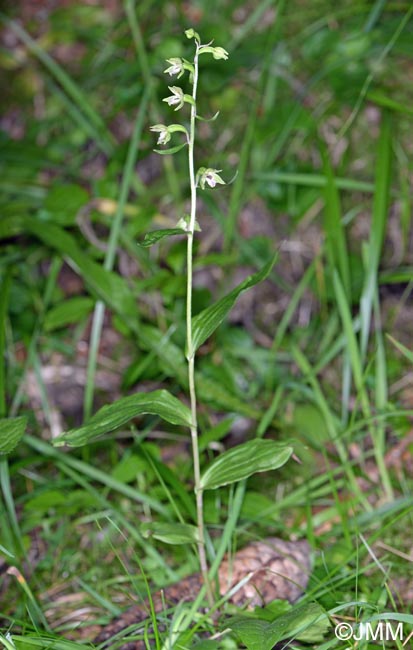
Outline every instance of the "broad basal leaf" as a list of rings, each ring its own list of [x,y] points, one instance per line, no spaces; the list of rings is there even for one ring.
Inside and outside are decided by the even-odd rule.
[[[316,603],[310,603],[305,605],[294,607],[289,611],[270,622],[248,616],[233,617],[228,623],[230,628],[235,631],[249,650],[271,650],[279,642],[288,638],[292,638],[310,643],[320,642],[331,625],[324,609]]]
[[[293,452],[293,448],[284,444],[269,440],[256,439],[231,449],[222,454],[210,465],[201,478],[201,489],[214,489],[246,478],[255,473],[276,469],[285,464]]]
[[[193,347],[193,353],[202,345],[221,323],[229,311],[231,310],[240,294],[254,286],[263,280],[266,279],[275,263],[278,253],[265,265],[262,270],[248,277],[240,284],[229,293],[218,301],[198,314],[192,319]]]
[[[143,537],[147,538],[152,537],[168,544],[179,544],[196,543],[198,540],[198,531],[196,527],[191,525],[178,523],[174,524],[152,522],[148,523],[142,524],[140,528]]]
[[[174,228],[170,229],[164,229],[152,231],[146,234],[143,240],[138,244],[142,247],[149,247],[153,245],[165,237],[176,235],[183,235],[188,234],[181,228]]]
[[[191,426],[191,412],[182,402],[165,390],[159,390],[149,393],[139,393],[120,399],[109,405],[102,407],[85,425],[62,434],[53,441],[54,446],[60,446],[66,444],[70,446],[81,446],[101,435],[115,430],[129,422],[133,418],[142,414],[152,414],[157,415],[171,424],[186,426]]]
[[[24,434],[27,421],[27,417],[21,416],[20,417],[0,419],[0,455],[4,455],[10,453],[17,445]]]

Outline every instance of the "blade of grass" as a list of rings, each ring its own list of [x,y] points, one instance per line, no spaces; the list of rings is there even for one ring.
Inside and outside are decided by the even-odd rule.
[[[72,465],[65,462],[57,461],[57,466],[61,472],[67,475],[78,485],[94,497],[97,503],[100,503],[103,509],[112,513],[112,518],[117,520],[117,524],[121,527],[123,537],[127,532],[136,544],[140,546],[150,556],[157,566],[163,566],[168,576],[168,579],[175,580],[176,575],[167,565],[156,549],[154,545],[149,545],[146,540],[142,537],[136,524],[132,524],[122,513],[119,508],[114,508],[112,503],[103,496],[102,493],[91,485],[84,474],[82,466],[80,466],[78,471]],[[104,517],[110,521],[113,520],[105,514]]]
[[[377,0],[372,7],[365,24],[363,28],[363,32],[367,32],[371,31],[380,17],[387,3],[387,0]]]
[[[366,96],[366,99],[386,109],[408,115],[413,116],[413,109],[411,106],[403,104],[394,100],[393,98],[383,94],[382,92],[376,91],[369,91]]]
[[[375,406],[378,413],[384,412],[388,404],[387,365],[383,334],[381,323],[381,316],[378,291],[376,287],[374,303],[375,337],[376,345],[375,368]],[[376,460],[383,483],[384,490],[389,502],[394,499],[394,494],[389,474],[385,462],[386,443],[385,434],[385,427],[383,421],[376,421],[374,427],[374,434],[373,441]]]
[[[349,263],[349,253],[347,245],[345,229],[343,223],[341,207],[333,170],[326,146],[322,144],[321,149],[324,173],[326,178],[325,193],[324,228],[326,239],[326,250],[331,272],[337,268],[346,294],[347,300],[351,303],[351,285]]]
[[[47,621],[43,612],[23,574],[15,567],[10,567],[8,573],[16,578],[19,587],[26,596],[26,607],[32,623],[35,628],[39,625],[47,632],[51,632],[51,629]]]
[[[11,416],[15,416],[19,409],[24,398],[26,376],[30,367],[33,366],[36,353],[37,344],[42,332],[43,321],[55,290],[58,276],[63,263],[62,258],[53,255],[49,269],[48,276],[41,308],[38,314],[27,351],[27,355],[20,381],[12,401],[10,409]]]
[[[253,175],[252,179],[263,181],[272,181],[284,184],[292,184],[306,187],[321,188],[325,188],[328,182],[326,176],[321,174],[275,171],[260,172]],[[357,192],[374,193],[374,184],[369,182],[342,177],[334,177],[335,185],[337,189],[346,190],[353,192]]]
[[[11,284],[11,269],[9,268],[5,272],[0,289],[0,418],[6,417],[6,373],[5,369],[6,353],[6,329],[8,308]]]
[[[371,411],[369,398],[364,381],[362,359],[354,329],[351,315],[341,282],[337,272],[335,270],[334,275],[334,284],[339,311],[342,320],[343,328],[347,341],[347,349],[351,365],[357,393],[357,397],[361,405],[363,415],[366,420],[370,420],[372,415]],[[376,461],[382,484],[389,499],[392,494],[391,484],[384,460],[384,441],[380,436],[380,429],[377,437],[377,426],[375,421],[370,428],[370,434],[373,442]],[[381,374],[384,369],[379,367]],[[379,379],[383,381],[382,374]]]
[[[392,121],[389,113],[384,113],[382,120],[377,155],[374,199],[372,213],[372,219],[370,231],[371,235],[368,243],[364,284],[360,301],[360,313],[361,323],[360,344],[361,356],[364,361],[367,349],[374,297],[378,280],[378,271],[382,247],[386,230],[389,204],[389,192],[391,172],[392,136]]]
[[[136,161],[138,154],[139,144],[149,98],[149,89],[146,89],[143,95],[138,113],[135,121],[133,133],[130,142],[123,171],[116,213],[112,222],[109,237],[108,246],[103,266],[105,270],[111,271],[113,267],[123,219],[125,206],[127,202]],[[98,301],[95,306],[92,323],[89,353],[87,368],[87,374],[84,397],[84,417],[85,421],[91,416],[93,408],[94,389],[98,352],[105,311],[105,306],[102,301]]]
[[[282,26],[282,13],[285,4],[285,0],[279,0],[277,10],[277,18],[275,26],[268,34],[265,50],[264,61],[261,73],[260,82],[256,92],[255,100],[251,109],[250,116],[248,120],[242,144],[237,176],[233,184],[228,209],[228,214],[224,228],[224,250],[228,250],[232,246],[235,236],[238,215],[240,210],[245,189],[248,184],[246,182],[246,176],[248,169],[251,147],[253,143],[259,107],[263,97],[267,78],[271,73],[271,67],[272,55],[274,46],[278,39]],[[260,12],[266,1],[264,0],[256,10]]]
[[[314,399],[324,418],[325,424],[331,440],[336,447],[343,469],[347,476],[353,493],[363,505],[366,510],[370,510],[371,506],[364,495],[356,480],[352,466],[349,462],[347,450],[344,445],[342,438],[343,432],[338,430],[339,426],[337,419],[333,414],[327,401],[323,393],[320,385],[308,360],[298,348],[294,346],[292,350],[293,357],[304,376],[305,381],[309,384],[313,392]]]
[[[409,361],[409,362],[413,364],[413,351],[408,349],[407,347],[395,339],[389,334],[385,334],[390,341]]]
[[[362,358],[360,352],[356,336],[352,318],[346,294],[337,270],[333,271],[333,280],[338,309],[340,314],[344,334],[346,338],[346,348],[349,356],[356,389],[364,417],[369,418],[371,414],[368,395],[364,383]]]
[[[413,5],[409,9],[405,14],[389,41],[375,61],[374,71],[367,76],[354,107],[350,115],[337,136],[339,139],[343,138],[357,116],[366,96],[370,86],[374,79],[375,75],[382,66],[383,62],[393,48],[409,21],[413,13]]]
[[[343,285],[348,305],[352,305],[351,292],[351,281],[349,263],[349,255],[340,199],[336,184],[333,170],[326,145],[322,142],[321,151],[324,171],[326,178],[324,219],[325,245],[331,275],[337,269]],[[346,348],[343,357],[342,380],[342,420],[345,425],[347,421],[350,408],[351,379],[351,365],[348,352]]]
[[[23,439],[28,446],[46,457],[60,462],[64,465],[104,485],[110,489],[126,496],[132,500],[141,503],[145,503],[153,510],[168,518],[169,515],[165,507],[153,498],[140,492],[134,488],[115,479],[105,472],[98,469],[65,453],[58,451],[49,444],[30,435],[26,434]]]
[[[92,133],[97,145],[108,155],[112,152],[113,146],[113,141],[112,137],[106,128],[103,121],[100,116],[95,110],[79,87],[62,68],[17,22],[0,15],[0,17],[24,44],[27,48],[44,66],[51,75],[62,87],[68,96],[85,116],[89,122],[89,130]]]
[[[154,84],[147,54],[141,28],[139,23],[135,6],[137,0],[124,0],[124,7],[132,37],[137,54],[145,85],[148,90],[151,102],[151,114],[153,117],[153,122],[157,123],[162,122],[161,113],[159,109],[157,96],[154,90]],[[169,189],[171,193],[178,205],[181,201],[181,195],[179,177],[175,170],[174,156],[162,156],[162,160]]]
[[[102,143],[102,137],[100,133],[93,125],[79,107],[79,104],[75,101],[51,79],[46,78],[45,84],[47,89],[56,97],[69,116],[78,127],[93,140],[94,140],[97,146],[107,155],[110,153],[104,141]]]
[[[285,0],[262,0],[254,9],[243,24],[243,25],[239,27],[238,31],[233,37],[228,46],[229,51],[233,52],[256,26],[267,9],[276,4],[277,18],[278,20],[285,5]]]

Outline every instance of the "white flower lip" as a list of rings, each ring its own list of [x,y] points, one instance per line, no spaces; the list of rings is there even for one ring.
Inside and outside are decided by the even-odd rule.
[[[183,105],[185,100],[183,90],[179,87],[173,86],[171,87],[167,86],[172,93],[172,95],[163,99],[168,105],[172,106],[176,106],[175,110],[179,110]]]
[[[161,144],[162,145],[167,143],[171,139],[171,135],[169,129],[166,125],[161,124],[157,124],[150,127],[150,131],[156,132],[159,133],[157,144]]]
[[[164,74],[165,72],[171,76],[179,75],[182,75],[184,71],[184,65],[182,59],[181,59],[177,57],[171,57],[173,58],[167,59],[167,63],[170,63],[170,66],[164,70]]]

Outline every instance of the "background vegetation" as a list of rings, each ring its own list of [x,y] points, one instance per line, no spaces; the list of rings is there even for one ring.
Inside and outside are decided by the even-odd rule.
[[[183,31],[190,26],[231,53],[224,66],[205,61],[199,94],[203,116],[220,111],[219,121],[200,125],[197,161],[220,170],[230,183],[218,193],[205,190],[199,208],[202,231],[196,250],[194,311],[200,311],[266,262],[277,248],[280,257],[268,280],[240,298],[229,319],[201,349],[197,365],[202,464],[240,441],[262,436],[293,442],[296,458],[281,471],[248,479],[239,518],[228,532],[228,547],[275,534],[287,538],[307,538],[315,550],[315,567],[308,594],[329,610],[344,602],[366,602],[378,612],[411,610],[411,541],[412,505],[412,306],[411,148],[412,3],[381,0],[295,0],[163,2],[125,0],[25,2],[8,8],[2,22],[0,59],[2,66],[0,269],[1,348],[5,361],[0,373],[1,417],[28,417],[27,433],[18,447],[1,461],[0,608],[5,630],[32,635],[34,630],[52,630],[63,638],[92,638],[91,623],[103,624],[145,590],[144,575],[154,589],[196,570],[196,555],[183,546],[168,546],[142,535],[141,523],[190,521],[194,512],[189,438],[184,433],[149,416],[76,452],[53,448],[50,438],[82,422],[100,406],[130,392],[164,387],[182,398],[187,388],[184,361],[185,241],[169,240],[148,251],[136,245],[148,230],[173,226],[187,209],[189,199],[185,156],[157,157],[149,125],[164,121],[164,58],[186,55]],[[233,505],[234,491],[225,489],[206,494],[206,519],[214,539],[218,539]],[[106,305],[102,333],[90,327],[96,299]],[[211,647],[237,647],[235,639]]]

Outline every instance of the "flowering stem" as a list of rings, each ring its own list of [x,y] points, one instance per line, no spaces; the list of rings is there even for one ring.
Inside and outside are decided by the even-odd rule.
[[[191,432],[194,472],[198,536],[198,551],[201,571],[206,588],[209,604],[213,605],[213,595],[208,572],[205,544],[205,531],[203,511],[203,492],[200,486],[200,465],[198,439],[196,390],[195,383],[195,351],[193,346],[192,327],[192,292],[193,270],[193,244],[196,219],[196,206],[197,190],[194,166],[194,154],[196,107],[196,99],[198,79],[198,56],[199,46],[197,42],[194,62],[193,83],[190,122],[190,128],[188,146],[188,158],[191,194],[191,201],[190,218],[187,237],[187,293],[186,316],[187,342],[188,374],[192,421]]]

